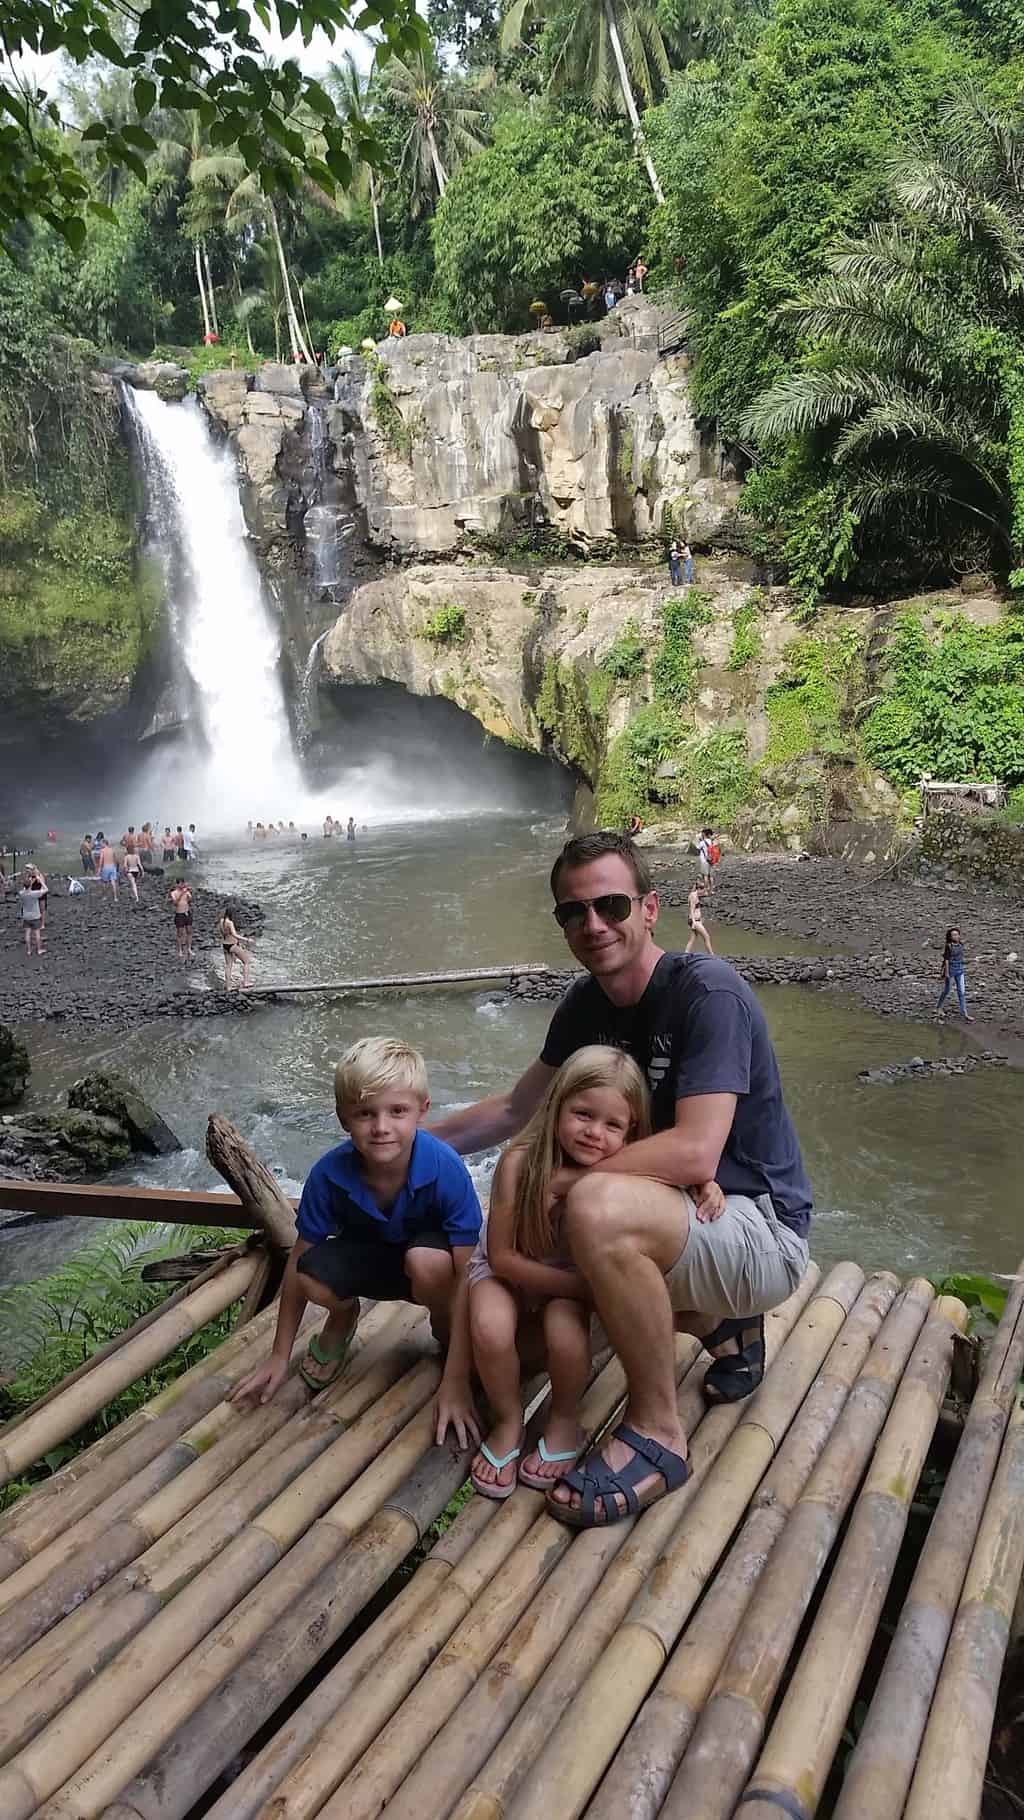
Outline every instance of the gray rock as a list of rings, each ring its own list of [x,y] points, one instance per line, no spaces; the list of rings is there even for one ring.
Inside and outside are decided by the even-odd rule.
[[[30,1062],[27,1050],[8,1027],[0,1024],[0,1107],[15,1105],[24,1095],[30,1073]]]
[[[121,1075],[112,1072],[91,1074],[76,1081],[68,1091],[68,1104],[70,1109],[104,1117],[118,1126],[127,1136],[127,1141],[132,1149],[155,1155],[166,1155],[180,1150],[182,1146],[168,1125]]]

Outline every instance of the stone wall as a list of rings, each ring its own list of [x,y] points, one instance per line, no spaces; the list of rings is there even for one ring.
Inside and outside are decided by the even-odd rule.
[[[943,812],[930,814],[924,821],[921,838],[921,859],[923,868],[951,872],[975,879],[985,879],[1024,888],[1024,827],[1016,827],[994,818]]]

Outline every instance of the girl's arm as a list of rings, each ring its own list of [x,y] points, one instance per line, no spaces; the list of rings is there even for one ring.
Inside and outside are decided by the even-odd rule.
[[[487,1253],[490,1266],[495,1275],[512,1287],[543,1299],[562,1297],[583,1301],[590,1299],[586,1281],[577,1271],[543,1263],[525,1256],[513,1247],[515,1201],[526,1152],[519,1146],[506,1152],[500,1161],[493,1181],[487,1230]]]

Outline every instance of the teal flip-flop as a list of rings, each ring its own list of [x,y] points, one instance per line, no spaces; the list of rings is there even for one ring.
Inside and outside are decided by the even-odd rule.
[[[503,1502],[512,1495],[517,1488],[518,1480],[515,1476],[507,1486],[500,1485],[496,1482],[482,1482],[472,1472],[470,1476],[472,1485],[478,1494],[493,1501]],[[520,1457],[522,1451],[521,1444],[502,1457],[496,1456],[486,1442],[482,1442],[479,1450],[490,1465],[498,1472]]]
[[[307,1355],[318,1365],[334,1367],[326,1377],[317,1378],[310,1374],[305,1364],[300,1366],[299,1373],[302,1380],[314,1393],[318,1393],[336,1381],[344,1367],[355,1336],[354,1327],[337,1349],[330,1349],[322,1346],[320,1333],[313,1334],[308,1344]]]
[[[562,1463],[575,1460],[580,1450],[579,1447],[566,1451],[553,1452],[548,1449],[542,1435],[537,1450],[544,1463]],[[550,1476],[542,1476],[528,1472],[524,1467],[520,1467],[518,1474],[519,1481],[533,1489],[545,1492],[557,1481]]]

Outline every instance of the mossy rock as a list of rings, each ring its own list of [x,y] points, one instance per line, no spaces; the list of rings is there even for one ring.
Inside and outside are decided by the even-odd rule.
[[[33,1165],[42,1163],[56,1176],[102,1174],[130,1159],[131,1147],[126,1130],[114,1119],[85,1111],[70,1111],[56,1114],[36,1114],[19,1117],[9,1116],[0,1123],[0,1147],[6,1161],[18,1161],[18,1152]]]
[[[154,1155],[165,1155],[181,1150],[181,1144],[171,1129],[125,1078],[114,1072],[98,1072],[77,1080],[68,1091],[68,1109],[102,1116],[112,1121],[128,1135],[132,1149]]]
[[[15,1105],[24,1096],[30,1072],[31,1066],[27,1050],[8,1027],[0,1024],[0,1107]]]

